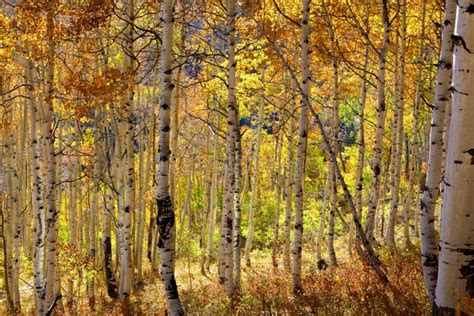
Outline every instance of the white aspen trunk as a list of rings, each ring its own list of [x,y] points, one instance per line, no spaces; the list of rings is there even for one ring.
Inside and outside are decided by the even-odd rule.
[[[264,97],[263,93],[264,90],[262,86],[261,93],[259,102],[258,115],[258,120],[256,134],[257,138],[256,143],[255,155],[254,176],[252,183],[252,188],[250,200],[249,211],[249,215],[248,230],[247,237],[245,245],[245,254],[246,266],[249,267],[251,266],[250,254],[252,247],[253,238],[254,232],[254,215],[255,201],[259,177],[259,171],[260,149],[262,137],[263,114],[264,108]],[[263,86],[263,78],[264,80],[263,73],[261,80]]]
[[[228,255],[230,244],[231,232],[229,227],[232,227],[230,222],[232,222],[232,211],[230,202],[229,191],[230,176],[229,171],[229,156],[224,164],[223,201],[223,209],[221,219],[220,229],[219,252],[219,263],[218,267],[219,281],[220,284],[225,285],[226,283],[226,272],[228,269],[226,268],[229,254]],[[228,145],[229,141],[226,139],[226,150],[228,150]]]
[[[399,64],[400,64],[400,70],[395,67],[395,71],[398,72],[399,82],[398,89],[395,100],[396,104],[397,120],[395,127],[395,133],[396,133],[393,156],[393,174],[390,210],[387,226],[386,241],[387,245],[392,248],[396,248],[395,235],[395,228],[398,217],[399,196],[401,177],[401,168],[403,145],[403,131],[404,127],[403,122],[404,117],[405,69],[406,40],[407,26],[407,4],[405,0],[402,0],[400,4],[402,13],[401,30],[401,48]],[[398,36],[397,38],[397,48],[398,46]]]
[[[429,147],[429,153],[427,173],[423,195],[421,202],[420,216],[421,234],[421,253],[422,257],[424,281],[431,303],[434,301],[438,266],[438,244],[435,231],[435,210],[439,194],[441,179],[442,181],[443,143],[443,131],[445,127],[446,109],[451,97],[450,92],[453,57],[453,46],[452,37],[454,30],[456,15],[456,1],[452,0],[446,0],[445,14],[442,32],[441,50],[440,53],[436,78],[434,105],[432,116]],[[420,64],[423,57],[423,44],[420,48],[419,60]],[[423,13],[426,10],[424,5]]]
[[[383,45],[378,53],[379,57],[379,66],[377,76],[377,91],[376,124],[376,131],[371,166],[374,175],[371,188],[366,223],[366,233],[367,237],[372,244],[375,242],[374,231],[375,215],[379,197],[379,189],[381,182],[381,171],[383,143],[383,137],[385,122],[386,111],[385,90],[385,77],[386,57],[390,40],[390,28],[388,6],[387,0],[382,0],[382,19],[384,28]]]
[[[129,86],[124,97],[123,103],[125,116],[125,121],[118,127],[123,129],[123,136],[126,148],[122,148],[124,154],[122,160],[122,168],[125,185],[123,192],[123,205],[119,209],[120,214],[119,219],[120,249],[120,283],[119,296],[125,311],[127,310],[129,298],[131,293],[132,273],[132,224],[131,220],[134,207],[134,138],[133,107],[134,89],[133,85],[134,79],[133,73],[134,69],[133,54],[134,56],[134,31],[132,26],[135,15],[134,0],[125,1],[124,7],[127,24],[124,31],[125,38],[124,43],[123,71],[127,72],[129,76]]]
[[[283,235],[283,259],[284,267],[287,272],[291,272],[291,255],[290,251],[291,239],[291,229],[293,209],[292,208],[294,180],[294,176],[293,172],[294,168],[293,149],[293,135],[295,128],[295,119],[294,114],[296,106],[292,101],[290,112],[290,124],[288,133],[287,158],[286,172],[285,187],[284,195],[285,199],[285,213]]]
[[[302,263],[303,221],[304,187],[307,141],[308,135],[308,103],[306,99],[309,99],[310,89],[310,70],[309,57],[310,53],[309,46],[309,38],[310,30],[309,26],[310,0],[302,0],[303,12],[301,32],[302,32],[301,43],[301,87],[302,91],[299,124],[295,177],[295,210],[294,237],[292,249],[292,289],[294,293],[298,293],[302,291],[301,277]]]
[[[6,96],[3,77],[0,77],[0,84],[1,104],[4,109],[4,117],[2,120],[3,129],[2,138],[3,138],[1,155],[5,157],[6,196],[5,211],[6,214],[2,214],[2,227],[3,247],[5,255],[4,257],[5,287],[7,290],[7,300],[9,304],[9,311],[15,314],[20,307],[20,301],[18,283],[18,269],[15,261],[19,259],[16,256],[16,224],[18,212],[18,197],[16,187],[17,177],[15,159],[16,161],[16,139],[13,133],[13,122],[14,112],[10,101],[5,101],[4,96]]]
[[[365,163],[365,108],[367,96],[367,72],[369,57],[369,47],[367,43],[365,47],[364,60],[364,67],[362,79],[361,91],[359,103],[360,107],[359,112],[359,126],[360,124],[359,136],[358,161],[357,170],[356,199],[357,209],[359,216],[362,216],[363,204],[363,199],[362,195],[363,191],[363,171]]]
[[[45,226],[45,217],[43,200],[42,195],[42,191],[43,185],[40,170],[40,159],[41,151],[39,147],[38,132],[38,127],[40,120],[40,115],[35,93],[36,85],[33,79],[33,63],[29,59],[27,63],[26,74],[28,89],[30,116],[30,149],[31,164],[32,202],[32,207],[34,218],[34,257],[33,261],[34,271],[34,292],[36,311],[36,315],[43,315],[44,311],[44,298],[43,294],[44,282],[44,260],[45,242],[44,238]]]
[[[10,156],[12,160],[10,166],[12,167],[13,185],[13,190],[12,194],[13,202],[13,209],[12,209],[14,218],[12,222],[13,226],[13,281],[11,290],[14,297],[15,312],[20,313],[21,311],[21,304],[19,282],[21,261],[21,239],[20,241],[22,226],[22,215],[24,212],[21,207],[20,172],[21,164],[22,160],[18,160],[20,157],[23,158],[23,154],[18,155],[17,152],[19,149],[16,139],[16,135],[12,132],[16,129],[12,128],[10,130],[10,149],[12,154]]]
[[[55,292],[55,282],[57,270],[57,239],[58,229],[57,222],[59,215],[59,211],[56,205],[56,157],[54,147],[53,122],[54,76],[55,50],[55,43],[54,34],[55,30],[54,19],[55,9],[54,4],[50,4],[48,8],[47,17],[47,29],[48,53],[47,57],[46,100],[44,108],[44,117],[42,130],[46,149],[47,161],[46,169],[47,169],[45,182],[46,186],[47,209],[46,216],[47,238],[46,273],[44,286],[45,296],[45,308],[48,313],[53,311],[59,298]]]
[[[117,174],[115,167],[114,160],[116,157],[113,141],[110,136],[113,132],[113,128],[109,127],[105,130],[106,135],[104,137],[104,156],[103,160],[108,174],[104,176],[106,185],[104,195],[104,214],[102,228],[102,252],[103,266],[107,291],[107,294],[114,299],[118,298],[117,285],[114,271],[112,255],[112,220],[115,228],[116,201],[115,194],[113,191],[116,187],[117,181]]]
[[[228,129],[232,136],[230,139],[234,142],[229,145],[233,147],[229,154],[233,154],[233,160],[231,172],[233,173],[233,185],[230,186],[233,197],[233,226],[232,230],[233,240],[232,276],[227,279],[229,283],[227,287],[228,294],[238,294],[240,289],[241,261],[241,213],[240,194],[242,178],[241,155],[241,138],[239,120],[239,109],[236,97],[236,45],[235,36],[236,10],[237,0],[227,0],[227,13],[226,26],[228,50],[228,95]],[[232,282],[232,289],[229,289],[230,282]]]
[[[445,193],[444,193],[441,217],[440,248],[438,278],[436,288],[435,302],[441,314],[449,315],[457,313],[470,313],[469,305],[465,301],[473,298],[474,294],[474,232],[472,228],[474,224],[474,212],[472,208],[474,201],[474,192],[472,184],[474,180],[474,141],[472,137],[474,130],[474,110],[472,105],[474,96],[474,59],[472,55],[474,51],[474,16],[472,12],[474,5],[472,0],[458,0],[455,35],[453,36],[454,58],[452,84],[452,115],[448,143],[448,151],[446,161]]]
[[[184,315],[184,311],[179,296],[174,273],[175,265],[175,241],[176,237],[175,214],[170,194],[169,179],[170,147],[170,115],[171,97],[174,86],[172,79],[172,56],[174,15],[173,12],[173,0],[164,0],[162,6],[162,16],[163,30],[161,52],[162,82],[162,89],[159,102],[160,103],[159,120],[159,141],[158,145],[159,161],[159,165],[157,179],[158,183],[157,194],[157,223],[159,231],[159,237],[158,246],[160,251],[161,269],[161,276],[167,298],[169,311],[171,315]]]
[[[6,228],[4,234],[6,242],[6,247],[8,255],[4,258],[7,264],[7,275],[9,291],[13,305],[13,312],[17,313],[21,313],[21,307],[19,287],[20,242],[20,235],[21,229],[19,203],[19,186],[17,156],[16,130],[13,125],[15,112],[10,102],[4,103],[2,99],[2,104],[5,108],[4,130],[6,165],[7,191]],[[0,83],[0,92],[3,91],[2,85],[4,84]]]

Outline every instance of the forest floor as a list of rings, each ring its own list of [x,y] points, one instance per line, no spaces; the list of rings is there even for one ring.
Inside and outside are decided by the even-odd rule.
[[[188,313],[194,315],[248,315],[252,314],[285,315],[306,315],[310,314],[331,315],[429,315],[430,308],[424,288],[418,246],[408,250],[400,250],[395,254],[391,254],[384,248],[378,250],[389,279],[389,284],[382,284],[369,267],[362,265],[356,256],[341,258],[337,267],[331,267],[323,271],[317,270],[314,264],[314,253],[306,252],[304,257],[303,294],[296,296],[291,293],[291,273],[284,270],[281,263],[278,269],[273,268],[269,252],[252,252],[252,267],[248,269],[243,261],[242,285],[240,300],[232,305],[225,293],[225,289],[218,283],[215,263],[208,276],[201,275],[198,260],[188,260],[182,257],[177,263],[177,280],[183,305]],[[129,308],[132,315],[165,315],[166,301],[162,285],[158,277],[147,274],[144,286],[132,296]],[[98,279],[95,303],[92,307],[83,290],[80,299],[71,307],[65,307],[60,314],[73,315],[122,315],[120,303],[107,298],[105,287]],[[28,293],[22,301],[24,311],[33,311],[32,294]]]

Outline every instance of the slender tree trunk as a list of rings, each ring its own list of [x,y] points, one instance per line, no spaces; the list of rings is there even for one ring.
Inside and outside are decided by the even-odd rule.
[[[28,87],[28,91],[30,115],[30,144],[31,170],[32,196],[32,207],[34,218],[34,257],[33,261],[34,271],[34,292],[36,311],[37,316],[44,314],[44,298],[43,294],[44,280],[44,262],[45,242],[44,238],[45,228],[45,219],[44,206],[42,196],[42,191],[43,185],[40,170],[40,159],[41,151],[39,147],[38,130],[40,119],[39,109],[35,93],[36,85],[33,79],[33,64],[31,60],[27,60],[27,64],[26,75]]]
[[[13,123],[15,112],[10,102],[5,102],[2,97],[2,104],[5,109],[3,124],[4,126],[4,144],[6,165],[6,185],[7,189],[6,196],[7,202],[4,238],[7,255],[4,259],[6,262],[6,273],[10,298],[13,304],[13,312],[17,313],[21,312],[21,307],[19,287],[20,242],[20,235],[21,229],[19,203],[19,182],[18,173],[17,152],[18,148],[16,138],[16,130]],[[0,92],[4,92],[3,85],[3,80],[0,78]]]
[[[386,242],[389,247],[394,248],[396,247],[395,240],[395,228],[398,216],[399,196],[401,177],[401,168],[403,145],[403,131],[404,127],[403,122],[404,118],[405,68],[406,41],[407,17],[407,4],[405,0],[402,0],[400,4],[402,13],[401,32],[401,39],[400,66],[399,70],[395,68],[395,71],[399,72],[399,84],[397,94],[396,92],[397,98],[395,100],[396,104],[397,120],[395,127],[396,133],[393,157],[393,180],[391,194],[391,198],[390,211],[387,226]]]
[[[379,189],[381,181],[381,167],[382,161],[383,139],[386,112],[385,89],[385,77],[386,57],[390,40],[390,28],[388,6],[387,0],[382,0],[382,19],[384,28],[383,45],[378,53],[379,57],[379,65],[377,77],[377,91],[376,124],[376,131],[371,166],[374,175],[371,188],[366,223],[366,231],[367,237],[372,244],[375,242],[374,231],[375,215],[379,197]]]
[[[168,302],[169,311],[171,315],[184,315],[184,311],[179,296],[174,272],[175,268],[175,243],[176,237],[175,214],[170,194],[169,179],[170,145],[170,109],[172,92],[174,85],[172,81],[172,62],[173,28],[174,21],[173,10],[173,0],[164,0],[162,6],[162,11],[163,31],[161,53],[162,81],[162,89],[160,97],[159,126],[159,142],[158,146],[159,158],[159,165],[157,179],[158,183],[157,196],[157,206],[158,212],[157,219],[157,223],[159,231],[159,237],[158,246],[160,251],[161,271],[161,275]]]
[[[423,195],[421,202],[420,217],[421,233],[421,251],[423,267],[423,272],[425,284],[431,302],[434,302],[436,283],[438,268],[438,243],[435,231],[435,218],[434,214],[439,194],[440,187],[440,183],[442,179],[443,145],[443,134],[446,115],[446,108],[451,99],[450,91],[452,71],[453,55],[453,44],[452,37],[454,30],[456,15],[456,1],[452,0],[447,0],[445,7],[445,15],[442,32],[442,37],[441,48],[436,79],[435,92],[430,135],[429,156],[427,174]],[[419,71],[421,71],[421,64],[423,46],[421,44],[419,58],[420,66]],[[427,9],[423,6],[423,13]],[[422,27],[424,30],[424,22]],[[417,77],[421,77],[421,73]],[[421,92],[417,91],[417,95]]]
[[[115,225],[116,203],[112,189],[115,189],[116,179],[116,174],[114,165],[110,159],[114,156],[112,140],[110,142],[108,134],[112,133],[112,129],[106,130],[106,134],[104,138],[107,141],[104,147],[108,149],[104,162],[109,170],[109,175],[105,175],[106,180],[105,183],[107,184],[106,188],[104,204],[104,213],[102,229],[102,238],[103,266],[108,296],[114,299],[118,298],[117,285],[114,270],[112,256],[112,236],[111,221],[113,220]]]
[[[310,30],[309,26],[310,0],[302,0],[303,12],[302,22],[301,55],[301,72],[302,91],[299,124],[299,131],[296,160],[295,183],[295,212],[294,237],[292,251],[292,289],[294,293],[300,293],[302,290],[301,275],[302,265],[303,219],[304,187],[306,156],[308,132],[308,105],[305,99],[309,98],[310,90],[310,70],[309,57],[310,53],[309,48],[309,38]]]
[[[120,270],[119,295],[125,314],[128,310],[128,303],[131,292],[132,274],[132,215],[134,208],[134,126],[133,118],[134,78],[133,74],[134,68],[133,55],[134,57],[134,33],[133,26],[135,14],[135,5],[134,0],[129,0],[125,2],[124,11],[126,18],[126,26],[124,32],[125,37],[124,42],[124,48],[123,69],[128,75],[129,85],[123,100],[124,112],[125,118],[121,120],[119,127],[123,131],[124,146],[122,149],[121,169],[124,186],[122,193],[122,204],[119,208],[119,225],[118,223],[120,238]]]
[[[362,217],[363,209],[363,174],[365,163],[365,121],[365,110],[367,95],[367,73],[369,58],[369,45],[366,40],[365,47],[363,72],[362,77],[361,92],[359,102],[359,113],[358,117],[359,123],[359,135],[358,158],[356,178],[356,206],[359,217]],[[365,1],[366,9],[365,28],[368,34],[369,32],[369,2]],[[348,245],[349,253],[352,254],[352,244],[354,224],[352,220]],[[356,239],[356,243],[359,244],[360,240]]]
[[[42,131],[46,148],[47,160],[47,169],[45,182],[46,186],[47,208],[46,218],[47,234],[46,276],[44,286],[45,304],[45,308],[47,312],[54,310],[59,297],[55,291],[55,282],[57,270],[57,241],[58,229],[57,222],[59,215],[59,209],[56,204],[56,157],[54,148],[53,121],[54,77],[55,49],[55,41],[54,36],[55,28],[54,21],[55,7],[52,2],[48,7],[47,18],[47,35],[48,45],[46,89],[47,87],[46,101],[44,109],[44,114],[43,127]]]
[[[474,237],[474,212],[472,208],[474,201],[474,192],[472,184],[474,180],[474,142],[472,136],[474,132],[474,113],[472,105],[474,101],[474,60],[472,56],[474,52],[474,16],[471,11],[474,6],[473,0],[459,0],[457,10],[456,33],[454,37],[454,57],[452,87],[452,114],[446,163],[446,186],[443,201],[441,221],[439,267],[436,289],[435,302],[441,314],[452,315],[459,313],[470,313],[469,306],[465,301],[474,298],[474,245],[472,241]]]
[[[295,109],[295,105],[292,101],[292,105],[290,111],[290,124],[288,134],[287,159],[284,198],[285,196],[285,211],[283,243],[283,259],[284,267],[287,272],[291,272],[291,256],[290,252],[291,236],[291,229],[293,209],[292,208],[294,180],[294,176],[293,172],[294,168],[293,149],[293,135],[295,128],[295,119],[294,115]]]
[[[234,225],[233,228],[233,294],[238,295],[240,290],[241,260],[241,205],[240,196],[242,177],[242,172],[241,161],[242,157],[240,125],[239,118],[239,107],[236,98],[236,44],[235,40],[236,4],[236,0],[227,0],[227,43],[229,48],[228,67],[228,119],[233,120],[231,127],[234,141],[234,145],[233,153],[234,157],[233,168],[234,177],[233,196]]]

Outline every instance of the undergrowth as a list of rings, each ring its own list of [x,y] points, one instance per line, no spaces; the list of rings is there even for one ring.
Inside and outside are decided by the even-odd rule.
[[[244,268],[240,299],[232,303],[225,293],[224,287],[218,284],[215,271],[209,276],[201,276],[196,266],[178,266],[178,280],[182,302],[189,315],[327,315],[429,315],[430,308],[423,284],[419,255],[419,250],[415,249],[393,255],[382,252],[381,257],[385,270],[389,277],[389,284],[382,284],[369,267],[364,265],[355,257],[335,267],[322,271],[306,266],[303,277],[303,292],[296,297],[291,291],[291,274],[283,269],[273,269],[270,262],[263,263],[261,259],[255,262],[252,268]],[[166,307],[165,295],[158,278],[146,285],[131,298],[129,309],[132,314],[157,315],[165,315]],[[121,314],[121,304],[109,300],[101,289],[93,311],[86,298],[82,299],[71,309],[66,308],[64,312],[69,315],[73,310],[81,314],[114,315]]]

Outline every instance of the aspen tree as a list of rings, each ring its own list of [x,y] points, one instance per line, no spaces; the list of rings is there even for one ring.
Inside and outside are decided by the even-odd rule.
[[[379,62],[377,77],[377,90],[376,123],[376,131],[372,157],[371,166],[373,173],[373,177],[368,206],[368,210],[366,222],[366,233],[367,237],[371,243],[375,243],[374,232],[374,227],[376,210],[379,199],[379,189],[381,182],[382,144],[385,122],[386,111],[385,88],[386,56],[389,48],[390,36],[389,7],[387,0],[382,0],[381,4],[382,18],[384,32],[382,46],[378,52]]]
[[[10,101],[6,101],[2,97],[2,105],[5,109],[4,128],[4,138],[5,158],[7,194],[5,229],[4,233],[5,247],[7,255],[4,259],[6,263],[6,270],[9,293],[13,306],[12,312],[21,312],[21,307],[19,287],[20,240],[20,233],[21,229],[19,203],[19,188],[17,155],[18,145],[16,139],[16,130],[13,125],[14,116],[16,111]],[[3,93],[5,84],[2,77],[0,80],[0,93]]]
[[[386,240],[388,246],[395,247],[395,228],[398,216],[399,196],[401,177],[401,165],[403,145],[403,136],[404,104],[405,82],[406,66],[405,62],[406,56],[407,16],[407,4],[405,0],[402,0],[399,5],[402,13],[401,30],[401,47],[399,65],[400,63],[400,69],[395,68],[394,71],[398,72],[399,82],[398,90],[396,93],[396,111],[397,121],[394,129],[396,134],[393,153],[393,183],[392,183],[390,211],[388,218]]]
[[[294,293],[298,293],[302,291],[301,277],[302,261],[303,221],[304,185],[306,158],[308,131],[308,104],[306,100],[309,96],[310,90],[309,40],[310,29],[309,26],[310,0],[302,0],[303,11],[301,33],[302,31],[301,44],[301,86],[302,90],[299,123],[298,139],[296,159],[295,180],[295,208],[294,231],[294,237],[292,249],[292,288]]]
[[[161,76],[162,88],[159,103],[160,108],[159,115],[159,141],[158,145],[159,163],[157,178],[158,183],[157,194],[157,223],[159,231],[159,236],[158,245],[160,253],[161,268],[160,272],[168,302],[168,308],[171,315],[184,315],[184,310],[181,304],[174,273],[175,265],[175,243],[176,237],[175,214],[170,194],[169,179],[170,147],[170,111],[172,91],[175,85],[172,81],[172,55],[174,15],[173,0],[164,0],[162,6],[162,15],[161,19],[163,24],[161,54]]]
[[[293,210],[292,208],[294,180],[294,176],[293,172],[294,170],[293,147],[293,135],[295,128],[295,104],[292,102],[289,121],[290,120],[288,133],[287,155],[286,174],[284,194],[285,200],[285,210],[283,240],[283,261],[285,270],[289,272],[291,271],[291,255],[290,251],[291,237],[291,227]]]
[[[119,218],[120,250],[120,270],[119,295],[125,309],[129,307],[127,306],[131,292],[132,264],[132,224],[131,220],[134,209],[134,136],[133,107],[134,89],[133,78],[134,64],[133,60],[134,52],[134,29],[133,25],[135,17],[135,5],[134,0],[127,0],[124,4],[124,8],[126,21],[124,45],[123,70],[129,77],[129,84],[123,100],[123,112],[125,117],[122,119],[119,128],[122,129],[124,141],[123,155],[121,161],[122,166],[119,172],[123,172],[122,179],[124,186],[122,197],[123,203],[119,210],[120,214]]]
[[[234,184],[232,188],[233,194],[233,209],[234,213],[233,230],[233,274],[232,278],[233,282],[232,294],[237,294],[240,290],[241,260],[241,213],[240,194],[242,182],[242,175],[241,158],[242,160],[241,136],[239,118],[239,107],[236,98],[236,37],[235,32],[236,14],[236,0],[227,0],[227,16],[226,25],[227,29],[228,59],[228,120],[233,122],[229,125],[233,135],[233,164]]]
[[[421,252],[423,267],[423,273],[425,285],[431,302],[433,303],[435,295],[436,282],[438,265],[438,243],[435,231],[435,208],[439,194],[442,170],[443,154],[443,134],[446,115],[446,108],[451,98],[450,90],[453,67],[453,44],[452,37],[454,30],[456,15],[456,1],[452,0],[446,0],[444,22],[442,28],[442,32],[441,47],[436,78],[435,92],[431,126],[428,164],[427,175],[423,195],[421,202],[420,216],[421,236]],[[423,56],[423,43],[420,47],[419,60],[420,66]],[[419,98],[420,91],[417,91],[417,98]],[[426,11],[425,4],[422,12]],[[424,20],[422,27],[424,30]],[[420,73],[417,78],[421,77]]]
[[[56,157],[54,148],[53,121],[54,78],[55,58],[55,38],[54,40],[55,26],[54,18],[55,10],[55,2],[48,3],[46,23],[48,48],[47,51],[46,96],[44,106],[44,114],[42,130],[42,135],[44,139],[44,143],[47,163],[46,168],[47,169],[45,182],[47,202],[46,203],[47,250],[46,259],[46,272],[44,286],[44,306],[47,312],[52,312],[60,298],[55,291],[55,282],[57,270],[57,239],[58,229],[57,222],[59,215],[59,209],[56,204]]]
[[[114,299],[118,298],[117,285],[114,270],[112,256],[112,220],[115,224],[116,205],[116,201],[113,190],[115,190],[116,180],[115,164],[112,161],[115,151],[113,142],[111,138],[113,129],[110,126],[105,129],[105,135],[103,135],[104,149],[105,147],[104,153],[105,159],[102,158],[106,166],[107,174],[105,177],[105,190],[103,206],[104,204],[104,215],[102,227],[102,252],[103,266],[108,296]]]
[[[367,83],[369,55],[369,44],[368,40],[365,40],[364,60],[362,76],[361,90],[359,100],[359,112],[358,116],[359,126],[359,135],[358,158],[356,176],[356,206],[359,217],[362,217],[363,209],[363,172],[365,164],[365,148],[366,150],[365,141],[365,111],[367,96],[367,89],[368,81]],[[365,13],[366,16],[364,20],[366,34],[370,34],[369,13],[369,0],[364,3],[366,8]],[[352,252],[352,230],[354,227],[354,223],[352,220],[351,225],[351,234],[349,238],[348,248],[350,253]],[[357,240],[358,244],[361,241]]]
[[[44,299],[43,295],[44,277],[44,263],[45,241],[45,221],[44,202],[42,198],[42,194],[43,185],[40,170],[40,152],[38,136],[38,127],[40,124],[40,118],[39,109],[35,93],[36,85],[33,79],[33,62],[28,58],[26,72],[26,77],[28,86],[28,90],[30,117],[30,145],[31,167],[30,167],[32,182],[32,208],[34,216],[34,257],[33,261],[34,273],[34,292],[36,311],[37,316],[44,314]]]
[[[474,111],[473,107],[474,85],[474,17],[472,13],[474,5],[473,0],[460,0],[457,4],[457,18],[455,32],[453,37],[454,59],[452,78],[452,114],[449,134],[446,164],[445,188],[441,216],[440,247],[438,277],[436,288],[435,303],[439,309],[440,314],[453,315],[460,312],[466,314],[470,312],[468,305],[463,302],[464,299],[472,299],[474,292],[473,274],[474,268],[474,236],[472,228],[474,216],[472,208],[474,198],[472,182],[474,181],[474,144],[472,136],[474,132]]]

